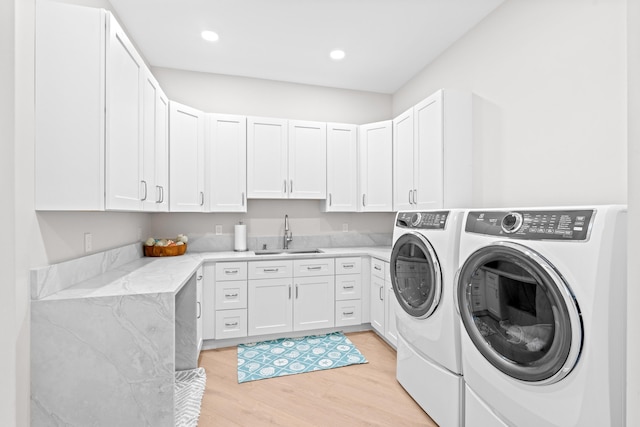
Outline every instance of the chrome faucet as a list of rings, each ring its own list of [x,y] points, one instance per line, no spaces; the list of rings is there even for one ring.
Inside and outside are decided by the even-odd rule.
[[[289,245],[289,242],[291,242],[293,238],[291,233],[289,229],[289,224],[288,215],[285,215],[284,224],[284,230],[283,245],[283,249],[287,250]]]

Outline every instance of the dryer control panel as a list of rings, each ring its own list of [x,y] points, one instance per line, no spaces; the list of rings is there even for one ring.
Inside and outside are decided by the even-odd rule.
[[[467,232],[496,236],[502,236],[516,239],[529,240],[564,240],[579,241],[588,240],[591,222],[596,210],[548,210],[519,210],[517,211],[472,211],[468,213],[465,230]]]
[[[417,212],[399,212],[397,216],[396,226],[405,228],[426,229],[445,229],[449,211],[439,211]]]

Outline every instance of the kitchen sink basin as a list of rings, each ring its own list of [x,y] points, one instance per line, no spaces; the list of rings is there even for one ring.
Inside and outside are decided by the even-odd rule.
[[[299,254],[310,254],[323,253],[323,251],[316,249],[275,249],[271,250],[258,250],[254,251],[256,255],[285,255],[292,254],[290,255]]]

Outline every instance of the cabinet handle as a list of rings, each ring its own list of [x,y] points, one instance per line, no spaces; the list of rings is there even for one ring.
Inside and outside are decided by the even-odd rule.
[[[228,298],[234,298],[238,296],[238,293],[232,293],[230,294],[225,294],[225,297]]]
[[[412,195],[413,191],[411,190],[409,190],[408,197],[409,200],[408,200],[410,204],[414,203],[412,201]]]
[[[164,203],[164,187],[162,186],[160,186],[161,192],[161,198],[160,203]]]
[[[161,187],[156,185],[156,203],[161,203]]]
[[[364,208],[366,205],[365,200],[366,194],[363,194],[362,199],[362,204]]]
[[[264,267],[263,272],[268,273],[277,273],[279,270],[279,268],[265,268]]]
[[[309,271],[314,271],[321,270],[322,266],[308,266],[307,269]]]
[[[201,304],[198,300],[197,305],[198,310],[197,319],[200,319],[201,317],[202,312],[201,308]]]
[[[290,184],[289,191],[290,194],[293,193],[293,180],[290,180]]]
[[[198,275],[197,278],[198,281],[202,280],[203,276],[204,275]]]
[[[298,299],[298,297],[299,289],[298,291],[299,286],[297,283],[295,286],[295,298]]]
[[[355,287],[352,285],[348,286],[343,286],[343,289],[352,289]]]
[[[417,204],[417,189],[414,189],[413,192],[413,203],[416,204]]]
[[[332,206],[332,195],[333,194],[329,193],[329,206]]]
[[[382,302],[384,300],[383,295],[383,288],[382,285],[379,289],[379,298]]]
[[[354,268],[354,264],[343,264],[342,268],[345,269],[349,269]]]
[[[240,206],[245,206],[245,194],[246,193],[242,192],[242,205]]]
[[[237,269],[233,269],[235,270],[224,270],[224,273],[227,275],[233,275],[238,274],[239,270]]]
[[[289,285],[288,288],[288,296],[290,300],[291,298],[291,285]]]
[[[355,313],[352,311],[350,312],[343,312],[343,316],[351,316]]]
[[[201,191],[200,194],[200,206],[203,206],[204,204],[204,192]]]
[[[380,268],[382,267],[378,265],[374,265],[374,269],[379,271],[383,270]]]
[[[141,199],[141,201],[145,201],[147,198],[147,182],[145,180],[141,180],[141,182],[144,186],[144,195]]]
[[[287,191],[287,181],[285,178],[284,183],[284,192],[286,195]]]
[[[225,326],[228,327],[233,327],[238,326],[238,322],[225,322]]]

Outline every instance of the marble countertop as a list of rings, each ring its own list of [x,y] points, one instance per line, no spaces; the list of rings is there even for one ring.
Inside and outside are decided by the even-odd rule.
[[[113,268],[87,280],[83,280],[73,285],[36,299],[45,301],[102,297],[112,297],[166,293],[177,293],[202,264],[208,262],[233,261],[246,261],[291,258],[290,259],[357,256],[371,256],[389,262],[391,247],[346,247],[344,248],[318,248],[322,253],[300,253],[265,255],[256,253],[252,251],[240,252],[229,251],[217,252],[188,253],[182,256],[153,258],[143,257],[122,265]]]

